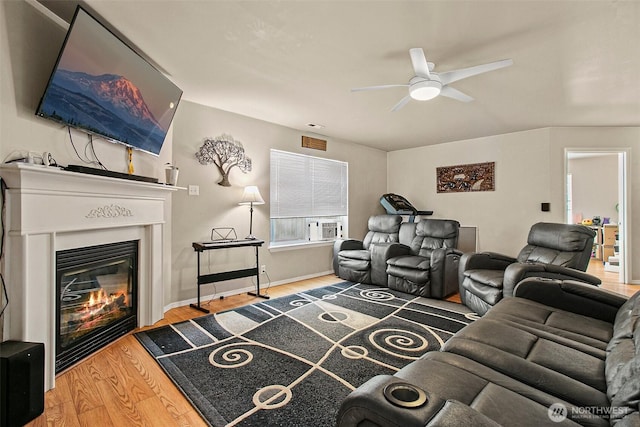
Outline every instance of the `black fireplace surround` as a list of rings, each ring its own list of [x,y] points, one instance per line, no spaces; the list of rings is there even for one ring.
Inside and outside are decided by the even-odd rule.
[[[138,261],[138,240],[57,251],[56,256],[56,348],[55,371],[58,373],[137,327]]]

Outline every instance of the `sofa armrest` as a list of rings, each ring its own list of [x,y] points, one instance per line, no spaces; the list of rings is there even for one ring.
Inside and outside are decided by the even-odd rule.
[[[503,283],[503,292],[505,297],[512,296],[515,286],[527,277],[541,277],[562,280],[575,280],[596,286],[600,284],[601,280],[597,277],[576,269],[555,265],[529,262],[523,263],[517,262],[510,265],[506,268]]]
[[[464,282],[464,271],[475,269],[498,270],[504,270],[511,264],[517,262],[517,259],[509,256],[493,252],[469,252],[471,253],[466,253],[460,257],[458,274],[460,283]]]
[[[532,277],[524,280],[517,285],[514,291],[514,296],[528,299],[552,307],[612,323],[619,309],[627,300],[625,296],[580,282],[569,280],[560,280],[538,277]]]
[[[339,269],[338,260],[338,255],[340,251],[345,250],[359,250],[363,249],[363,242],[359,240],[351,239],[338,239],[334,242],[333,249],[333,269],[335,274],[338,275],[338,267]]]
[[[387,260],[391,258],[410,254],[410,248],[404,244],[398,243],[376,243],[370,245],[369,249],[371,253],[371,280],[373,284],[384,286],[388,286],[388,280],[386,271],[387,267]]]
[[[498,427],[497,423],[474,409],[455,400],[444,400],[425,390],[426,400],[424,404],[414,408],[403,408],[390,402],[384,395],[384,389],[399,384],[420,389],[402,379],[388,375],[379,375],[371,379],[348,395],[339,409],[336,422],[336,427],[359,427],[363,426],[398,427],[424,427],[469,425],[480,427]]]
[[[460,260],[463,253],[457,249],[449,248],[437,248],[432,251],[430,262],[431,290],[431,297],[441,299],[446,297],[458,291],[459,286],[458,273]]]

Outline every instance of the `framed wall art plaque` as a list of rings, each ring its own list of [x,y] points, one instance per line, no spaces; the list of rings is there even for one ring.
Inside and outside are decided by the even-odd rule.
[[[495,191],[495,162],[480,163],[441,167],[436,168],[437,190],[438,193],[491,191]]]

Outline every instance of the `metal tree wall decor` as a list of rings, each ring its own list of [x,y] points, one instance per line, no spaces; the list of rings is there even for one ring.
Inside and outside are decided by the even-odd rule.
[[[251,158],[247,157],[244,149],[240,141],[237,141],[230,135],[223,134],[214,138],[205,138],[203,144],[195,155],[201,165],[213,164],[217,167],[222,177],[218,184],[222,186],[231,186],[228,175],[231,169],[236,166],[244,173],[250,172],[252,168],[252,163]]]

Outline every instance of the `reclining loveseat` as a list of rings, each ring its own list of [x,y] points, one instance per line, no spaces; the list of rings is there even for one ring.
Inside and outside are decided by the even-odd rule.
[[[445,343],[441,351],[428,352],[393,375],[382,375],[374,377],[351,393],[343,402],[337,416],[338,427],[484,426],[597,426],[636,427],[640,425],[639,405],[640,397],[640,291],[629,299],[584,283],[543,278],[526,278],[514,289],[514,297],[501,300],[483,317],[462,329]]]
[[[419,296],[435,298],[443,298],[458,291],[458,265],[462,253],[456,249],[460,224],[456,220],[433,219],[424,219],[418,222],[401,223],[402,217],[398,215],[379,215],[370,217],[368,223],[369,231],[362,241],[351,239],[337,240],[334,244],[333,269],[336,275],[346,280],[382,286]]]

